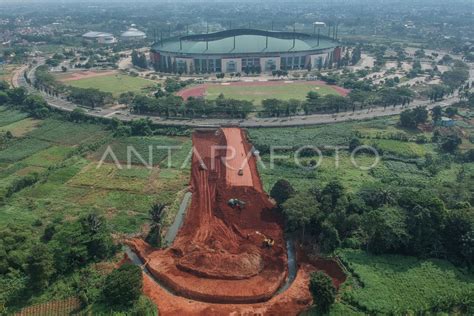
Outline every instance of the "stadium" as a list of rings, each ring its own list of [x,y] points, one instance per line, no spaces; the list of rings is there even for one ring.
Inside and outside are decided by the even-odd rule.
[[[236,73],[247,72],[258,73],[263,72],[268,73],[277,70],[287,70],[308,69],[314,67],[321,67],[330,63],[337,62],[341,57],[341,48],[335,39],[314,33],[313,35],[297,32],[268,31],[253,29],[234,29],[220,32],[177,37],[156,41],[151,50],[151,61],[157,70],[169,73]]]

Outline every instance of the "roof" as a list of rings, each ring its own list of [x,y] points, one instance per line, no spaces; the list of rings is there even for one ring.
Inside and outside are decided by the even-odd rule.
[[[135,28],[129,28],[129,29],[121,34],[121,37],[145,37],[145,33]]]
[[[164,41],[162,46],[159,42],[154,46],[155,50],[163,52],[174,52],[184,54],[237,54],[260,53],[278,53],[321,50],[338,46],[337,42],[321,35],[319,47],[317,37],[302,33],[282,32],[271,32],[256,30],[233,30],[215,33],[187,36],[171,39]],[[235,39],[235,49],[234,46],[234,37]],[[293,46],[293,37],[295,39]]]
[[[101,32],[90,31],[82,35],[82,37],[91,38],[108,37],[113,37],[113,35],[109,33]]]

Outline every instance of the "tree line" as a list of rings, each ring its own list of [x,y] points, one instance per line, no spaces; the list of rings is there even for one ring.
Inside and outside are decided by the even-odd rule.
[[[449,210],[434,190],[404,187],[393,187],[387,184],[375,184],[365,185],[355,193],[349,193],[339,180],[333,180],[323,186],[318,185],[303,191],[295,191],[288,181],[282,179],[275,183],[270,194],[277,202],[286,219],[288,230],[299,233],[301,240],[315,244],[322,253],[332,253],[337,247],[360,248],[375,254],[389,253],[448,259],[454,263],[471,267],[474,263],[474,219],[468,201],[451,201],[453,206]]]

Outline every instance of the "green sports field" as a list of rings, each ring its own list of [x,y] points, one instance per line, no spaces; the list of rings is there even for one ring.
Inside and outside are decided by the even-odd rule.
[[[304,100],[308,92],[314,91],[322,95],[326,95],[331,94],[335,95],[339,94],[336,90],[331,87],[321,85],[317,85],[313,83],[300,83],[296,84],[272,85],[222,85],[209,85],[207,88],[207,92],[206,99],[215,99],[222,93],[225,97],[235,99],[251,101],[256,105],[260,105],[263,100],[266,99],[275,98],[283,100],[295,99],[300,100]]]
[[[154,85],[153,81],[141,78],[118,74],[110,74],[112,75],[94,77],[68,81],[64,83],[73,87],[84,88],[95,88],[105,92],[109,92],[116,96],[117,96],[124,92],[135,92],[139,93],[143,91],[143,89],[150,87]]]

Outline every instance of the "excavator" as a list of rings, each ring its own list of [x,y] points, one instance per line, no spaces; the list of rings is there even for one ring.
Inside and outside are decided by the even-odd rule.
[[[232,208],[238,208],[239,210],[244,208],[245,206],[245,202],[235,198],[232,198],[228,200],[227,204]]]
[[[271,238],[258,231],[256,231],[255,234],[256,234],[263,237],[262,247],[263,246],[265,248],[271,248],[274,244],[275,243],[274,239]]]

